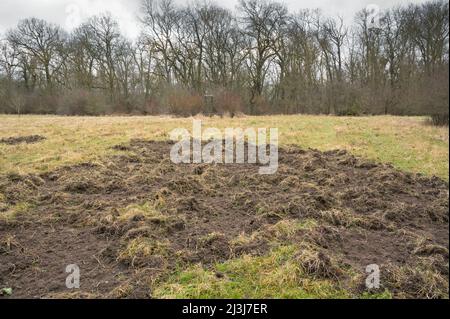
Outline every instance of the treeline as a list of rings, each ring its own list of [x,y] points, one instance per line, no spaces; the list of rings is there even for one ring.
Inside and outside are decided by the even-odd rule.
[[[350,115],[373,114],[425,115],[442,115],[448,119],[449,95],[449,2],[441,0],[389,9],[376,18],[367,10],[359,11],[350,27],[339,17],[325,17],[317,10],[306,10],[291,14],[283,4],[257,0],[241,0],[236,13],[209,2],[199,2],[185,6],[178,6],[171,0],[148,0],[142,2],[142,34],[134,42],[121,35],[117,22],[108,14],[92,17],[68,35],[61,27],[35,18],[25,19],[3,36],[0,45],[0,113],[36,113],[78,115],[125,114],[164,114],[190,115],[200,113],[236,114],[240,112],[250,114],[300,113]]]

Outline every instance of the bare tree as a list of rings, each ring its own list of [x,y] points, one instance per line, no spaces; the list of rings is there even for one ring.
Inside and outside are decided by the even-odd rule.
[[[446,56],[448,60],[449,30],[449,6],[448,2],[440,0],[438,1],[430,2],[417,6],[410,6],[409,10],[409,29],[412,39],[420,52],[423,63],[428,73],[433,72],[436,68],[441,66]]]
[[[145,32],[149,38],[153,41],[155,50],[158,55],[154,57],[158,59],[163,70],[165,79],[168,84],[172,84],[172,74],[176,61],[176,48],[174,43],[180,15],[172,0],[145,0],[143,3],[143,10],[144,12],[142,20],[145,27]]]
[[[92,51],[98,63],[100,73],[104,75],[110,95],[111,99],[114,99],[116,76],[116,62],[114,58],[114,54],[120,42],[120,32],[118,27],[118,23],[114,20],[110,14],[103,14],[105,15],[95,16],[90,19],[87,24],[87,27],[89,31]]]
[[[21,21],[16,29],[9,32],[8,36],[8,40],[15,46],[25,54],[36,60],[45,73],[46,83],[49,88],[52,88],[53,82],[53,75],[59,68],[61,61],[59,54],[61,48],[64,44],[64,34],[58,26],[50,24],[43,20],[33,18]]]
[[[254,0],[240,0],[240,9],[243,13],[242,21],[243,23],[243,34],[248,40],[247,46],[248,56],[247,60],[248,68],[251,78],[251,103],[252,107],[250,112],[254,113],[255,98],[261,96],[263,92],[265,80],[273,59],[276,55],[274,48],[274,44],[281,35],[280,31],[286,23],[288,12],[286,7],[279,3]]]

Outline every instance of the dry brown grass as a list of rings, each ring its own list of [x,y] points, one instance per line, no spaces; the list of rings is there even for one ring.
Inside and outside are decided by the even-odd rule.
[[[294,144],[306,148],[310,147],[322,150],[345,149],[355,154],[374,160],[393,163],[398,169],[438,176],[448,180],[449,166],[449,129],[424,125],[425,119],[418,117],[393,117],[389,116],[356,118],[323,116],[272,116],[231,118],[207,117],[200,117],[205,127],[215,127],[222,129],[229,127],[280,128],[280,144],[285,145]],[[10,116],[0,115],[0,139],[9,137],[39,135],[46,136],[46,140],[36,144],[0,145],[0,173],[10,172],[24,173],[48,171],[61,166],[90,161],[97,162],[107,154],[118,153],[110,147],[134,138],[161,140],[168,139],[170,130],[180,127],[192,129],[192,118],[152,117],[68,117],[46,116]]]

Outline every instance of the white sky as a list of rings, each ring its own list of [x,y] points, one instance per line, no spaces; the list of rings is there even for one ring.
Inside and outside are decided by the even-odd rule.
[[[138,35],[140,27],[137,18],[139,15],[140,4],[141,0],[0,0],[0,34],[17,25],[18,21],[25,18],[34,17],[41,18],[51,22],[59,24],[69,30],[78,24],[84,19],[92,15],[108,11],[118,20],[123,33],[132,38]],[[401,4],[426,2],[423,0],[317,0],[313,1],[303,0],[282,0],[281,2],[286,4],[292,13],[304,8],[320,8],[326,15],[339,15],[344,17],[347,23],[351,23],[355,13],[371,4],[376,4],[382,9]],[[234,9],[238,3],[238,0],[223,0],[217,1],[211,0],[227,8]],[[177,3],[181,4],[187,1],[176,0]]]

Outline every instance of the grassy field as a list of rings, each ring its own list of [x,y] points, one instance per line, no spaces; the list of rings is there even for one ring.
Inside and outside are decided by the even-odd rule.
[[[174,271],[164,274],[152,283],[151,295],[158,298],[392,298],[390,290],[373,293],[361,293],[347,290],[332,280],[314,277],[299,265],[320,262],[317,247],[295,243],[298,233],[313,234],[320,231],[320,223],[330,217],[331,223],[337,218],[348,219],[349,229],[355,229],[351,223],[362,223],[360,219],[342,213],[331,211],[314,220],[299,221],[286,219],[268,227],[265,231],[239,236],[230,241],[230,245],[244,245],[264,238],[271,248],[263,255],[257,256],[245,255],[207,266],[199,264],[182,265]],[[321,151],[343,149],[363,158],[391,164],[402,171],[421,173],[427,176],[436,176],[449,181],[449,128],[438,128],[427,125],[422,117],[364,117],[358,118],[318,116],[274,116],[270,117],[249,117],[226,119],[201,117],[204,127],[216,127],[222,129],[230,127],[279,128],[281,144],[317,149]],[[35,144],[0,145],[0,176],[7,174],[14,177],[14,173],[22,175],[52,171],[59,167],[86,162],[100,163],[106,156],[118,153],[111,147],[135,139],[167,140],[169,132],[177,127],[192,129],[192,119],[181,119],[166,117],[104,117],[8,116],[0,115],[0,138],[40,135],[47,139]],[[153,243],[139,237],[129,242],[119,256],[122,260],[133,259],[137,256],[150,257],[155,248]],[[151,205],[124,207],[116,223],[124,222],[130,219],[128,210],[137,211],[150,218],[167,218],[161,212],[155,213],[155,207]],[[448,287],[441,277],[426,277],[429,272],[425,271],[417,279],[423,289],[430,289],[431,293],[419,291],[416,295],[434,296],[434,286]],[[15,216],[35,209],[26,202],[21,202],[6,211],[5,216]],[[127,283],[115,289],[110,297],[126,297],[134,288]],[[395,278],[409,284],[410,269],[399,269]],[[86,216],[86,223],[97,223],[98,216]],[[350,279],[354,277],[351,269],[343,269]],[[79,206],[67,201],[73,210]],[[205,241],[212,239],[218,234],[212,233]],[[72,295],[60,294],[56,297],[75,297]],[[11,235],[9,243],[19,239]],[[361,230],[365,232],[370,229],[371,225]],[[160,246],[161,255],[167,252]],[[0,249],[4,240],[0,235]],[[355,275],[355,281],[362,279]],[[345,286],[353,286],[350,281]],[[406,212],[411,210],[404,206]],[[300,187],[311,187],[306,184]]]
[[[315,116],[276,116],[272,117],[248,117],[231,119],[209,118],[202,118],[204,127],[216,127],[221,129],[229,127],[279,128],[281,145],[295,144],[303,148],[313,148],[322,150],[345,149],[356,155],[381,162],[390,163],[401,170],[420,173],[430,176],[435,175],[448,181],[449,172],[449,128],[436,128],[424,124],[425,119],[418,117],[364,117],[358,118]],[[23,116],[0,116],[0,138],[40,134],[48,139],[38,144],[9,146],[0,144],[0,173],[15,172],[19,173],[42,172],[64,165],[68,165],[88,161],[94,161],[113,151],[109,147],[133,138],[163,140],[168,138],[168,134],[172,129],[180,127],[191,129],[193,119],[183,119],[152,117],[104,117],[100,118],[86,117]]]

